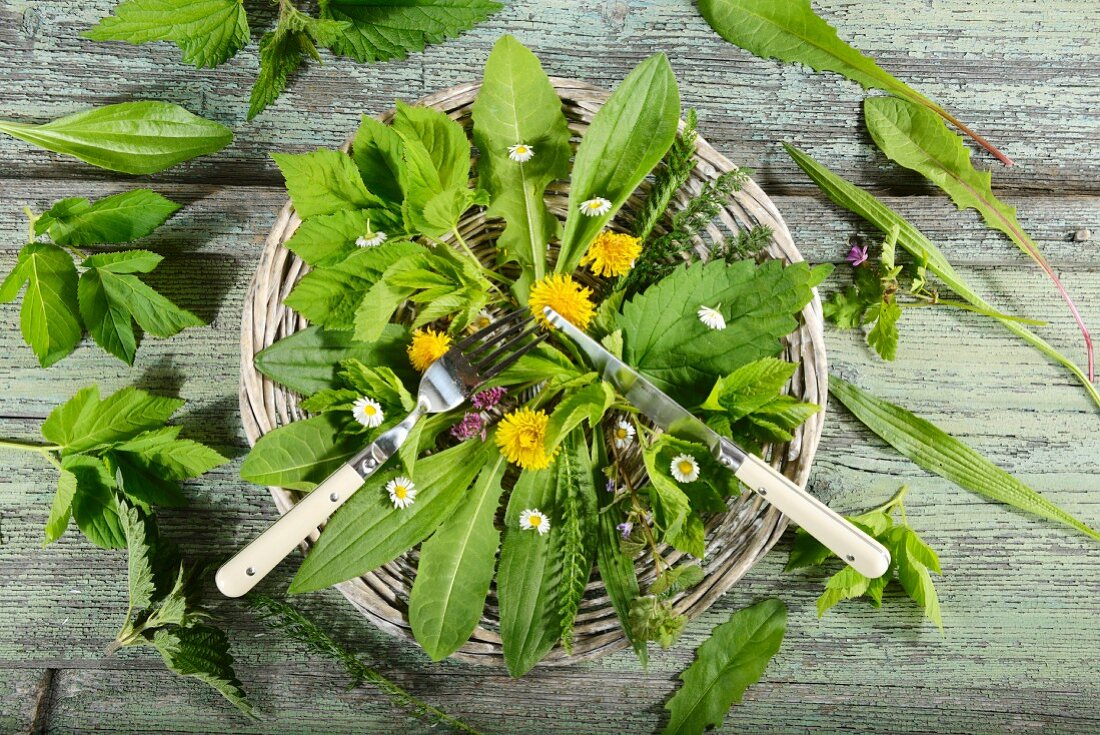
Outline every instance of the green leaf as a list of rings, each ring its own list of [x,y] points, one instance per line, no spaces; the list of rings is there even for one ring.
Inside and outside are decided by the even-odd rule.
[[[47,232],[53,242],[63,246],[76,246],[129,243],[148,235],[175,213],[181,206],[148,189],[137,189],[98,199],[94,204],[82,197],[63,199],[45,211],[35,228]]]
[[[590,427],[594,429],[615,400],[614,390],[605,381],[598,381],[565,396],[554,409],[547,424],[545,441],[546,451],[551,454],[576,427],[587,421]]]
[[[553,535],[554,556],[561,560],[561,580],[558,586],[558,615],[562,627],[560,637],[566,653],[572,653],[572,642],[574,623],[588,581],[591,575],[596,541],[598,511],[593,470],[587,444],[583,432],[575,431],[566,436],[559,461],[559,471],[556,479],[555,506],[560,509],[559,533]]]
[[[404,198],[400,183],[404,144],[400,136],[389,126],[374,118],[364,115],[352,145],[352,156],[367,188],[391,205],[400,205]]]
[[[437,174],[442,191],[467,187],[470,171],[470,143],[462,127],[443,112],[432,107],[414,107],[398,101],[391,129],[405,140],[417,140],[423,145]]]
[[[229,651],[229,643],[225,632],[210,625],[198,624],[187,627],[176,626],[157,629],[153,637],[153,643],[164,659],[169,669],[178,674],[195,678],[212,687],[243,712],[251,716],[252,708],[233,670],[233,658]]]
[[[623,331],[625,361],[647,375],[657,386],[685,405],[698,403],[699,385],[712,385],[719,378],[752,361],[779,353],[782,338],[797,327],[796,315],[812,298],[812,269],[804,262],[787,265],[772,259],[758,266],[752,261],[696,263],[681,268],[625,303],[614,324]],[[697,318],[698,307],[719,305],[728,327],[723,330],[711,330]]]
[[[893,361],[896,357],[899,338],[897,323],[902,314],[900,306],[894,301],[878,303],[867,315],[868,321],[873,320],[874,324],[867,336],[868,343],[884,360]]]
[[[131,439],[145,431],[159,428],[184,404],[181,399],[154,396],[135,387],[126,387],[101,400],[97,386],[93,385],[79,390],[70,400],[55,409],[43,424],[42,433],[46,440],[61,446],[63,455],[86,452]]]
[[[683,684],[666,705],[671,717],[662,735],[699,735],[709,727],[719,727],[731,706],[740,701],[746,689],[761,678],[770,660],[780,648],[786,629],[786,607],[778,599],[766,599],[734,614],[728,622],[716,627],[709,638],[697,649],[695,661],[680,675]]]
[[[152,551],[148,543],[145,530],[145,523],[139,511],[135,508],[123,506],[120,510],[125,533],[128,561],[128,590],[130,607],[135,610],[142,610],[151,606],[155,592],[154,573],[150,559]]]
[[[452,654],[467,641],[480,620],[493,575],[500,534],[493,524],[503,489],[501,482],[508,463],[494,450],[471,489],[457,509],[422,546],[409,604],[409,620],[416,639],[432,659],[438,661]]]
[[[480,441],[472,440],[420,459],[412,478],[418,492],[414,503],[409,508],[395,509],[384,489],[388,481],[402,473],[397,464],[368,478],[364,486],[343,506],[326,526],[317,543],[304,561],[290,587],[292,595],[318,590],[363,574],[389,562],[432,534],[442,522],[453,514],[486,461],[485,446]]]
[[[366,189],[351,158],[345,154],[335,150],[319,149],[310,153],[300,154],[272,153],[272,157],[285,177],[287,189],[296,213],[303,219],[319,215],[325,215],[344,210],[355,210],[380,206],[382,202]]]
[[[148,512],[155,506],[168,507],[184,507],[187,503],[187,498],[183,494],[178,482],[161,476],[156,469],[128,454],[123,453],[107,452],[106,458],[114,472],[116,483],[128,500]]]
[[[472,111],[474,140],[481,155],[479,159],[479,184],[490,192],[491,200],[486,216],[504,218],[506,226],[496,242],[506,259],[518,261],[533,282],[545,277],[548,243],[559,236],[560,224],[543,200],[548,183],[569,177],[570,135],[560,100],[536,57],[513,37],[506,34],[498,40],[486,63],[482,85]],[[528,144],[536,155],[524,164],[509,159],[509,148],[519,143]],[[526,294],[519,294],[520,301],[526,301]]]
[[[29,242],[19,253],[16,266],[0,286],[0,303],[14,300],[25,283],[26,290],[20,312],[21,330],[25,341],[32,349],[42,367],[48,367],[71,353],[80,340],[83,332],[79,319],[76,293],[77,271],[70,255],[55,245]]]
[[[275,30],[265,33],[260,40],[259,49],[260,69],[252,88],[250,95],[247,119],[252,120],[278,98],[286,88],[290,77],[300,66],[307,55],[316,55],[316,49],[306,34],[280,24]]]
[[[253,483],[299,490],[310,490],[343,464],[363,446],[363,439],[353,434],[346,434],[341,431],[341,424],[333,414],[323,414],[275,428],[257,441],[241,465],[240,476]]]
[[[68,470],[60,469],[57,490],[53,500],[45,527],[43,547],[58,540],[67,530],[72,515],[72,504],[77,488],[78,477]]]
[[[680,113],[680,100],[675,78],[664,54],[657,54],[644,61],[628,75],[594,117],[580,144],[574,161],[566,223],[555,271],[570,273],[576,268],[590,242],[614,216],[629,196],[660,161],[675,139]],[[589,216],[580,213],[580,203],[600,196],[612,202],[610,210],[605,215]]]
[[[971,289],[954,270],[939,248],[914,226],[871,194],[843,179],[805,153],[785,143],[788,154],[834,203],[857,214],[885,234],[898,229],[897,244],[906,250],[949,288],[966,301],[997,319],[1005,328],[1033,346],[1049,358],[1062,365],[1077,378],[1095,403],[1100,407],[1100,395],[1087,376],[1078,366],[1045,341],[1017,321],[1000,317],[992,306]]]
[[[872,580],[858,572],[852,567],[846,566],[829,578],[825,590],[816,602],[818,617],[823,616],[825,612],[843,600],[857,598],[867,593]]]
[[[649,587],[648,593],[664,598],[669,598],[679,594],[699,584],[704,578],[704,570],[696,563],[682,562],[675,567],[661,572]]]
[[[923,610],[925,617],[933,621],[942,633],[943,626],[939,603],[930,572],[940,573],[939,561],[935,552],[922,541],[912,529],[902,526],[898,526],[891,529],[883,539],[890,550],[897,569],[898,578],[906,592]]]
[[[100,168],[136,175],[157,173],[184,161],[221,150],[233,140],[232,132],[223,125],[203,119],[172,103],[144,101],[103,106],[71,115],[43,124],[35,124],[0,121],[0,131],[50,151],[73,156]]]
[[[872,88],[885,90],[927,108],[965,132],[1008,166],[1012,161],[936,103],[889,74],[871,59],[839,38],[835,29],[814,13],[809,0],[788,0],[779,4],[768,0],[698,0],[700,12],[714,30],[726,40],[762,58],[774,58],[781,61],[801,63],[816,71],[828,71],[838,73],[868,89]]]
[[[112,16],[101,19],[98,24],[82,34],[85,38],[100,41],[123,41],[135,44],[163,41],[172,41],[182,50],[182,60],[199,68],[217,66],[235,55],[249,40],[249,28],[243,3],[239,0],[125,0],[117,5]]]
[[[976,171],[971,162],[970,155],[961,138],[952,132],[930,111],[898,97],[867,98],[864,107],[868,130],[878,146],[891,160],[926,177],[949,195],[959,209],[972,208],[979,212],[988,226],[1005,234],[1038,264],[1051,280],[1070,309],[1086,341],[1090,365],[1092,361],[1092,351],[1087,330],[1072,299],[1036,243],[1023,229],[1016,216],[1016,208],[1002,203],[992,192],[990,171]]]
[[[468,30],[500,8],[501,4],[492,0],[373,0],[368,3],[320,0],[321,17],[350,22],[353,27],[330,46],[334,53],[351,57],[361,63],[405,58],[408,52],[420,52],[429,43],[439,43]]]
[[[72,514],[82,533],[94,544],[106,549],[118,549],[126,547],[126,537],[121,518],[119,505],[115,492],[115,485],[102,460],[85,455],[73,455],[62,458],[62,468],[76,477],[76,489],[72,503]]]
[[[702,523],[693,512],[688,496],[678,483],[669,476],[667,466],[662,466],[659,451],[661,445],[655,444],[643,450],[643,458],[650,481],[648,496],[653,513],[655,526],[660,532],[662,539],[676,548],[699,558],[703,557],[705,549],[704,544]]]
[[[177,438],[182,427],[176,426],[168,426],[145,432],[132,439],[115,445],[112,451],[129,453],[138,461],[156,471],[160,475],[168,479],[181,480],[199,477],[214,468],[226,463],[228,459],[213,449],[193,440]]]
[[[600,575],[622,628],[644,668],[648,665],[648,653],[645,641],[635,636],[629,619],[630,603],[641,594],[632,557],[622,552],[619,543],[621,536],[616,526],[625,520],[625,515],[619,505],[600,511],[598,518],[597,562]]]
[[[366,364],[385,364],[406,372],[398,374],[407,378],[413,375],[405,356],[405,349],[409,339],[408,330],[400,325],[386,323],[378,340],[368,343],[354,341],[351,332],[325,330],[317,326],[311,326],[287,336],[258,353],[254,359],[255,368],[265,376],[300,394],[309,395],[336,385],[336,370],[338,363],[347,358],[355,358]]]
[[[389,240],[384,247],[360,248],[355,241],[366,233],[369,219],[373,227],[383,230],[396,222],[388,211],[376,209],[340,210],[327,215],[316,215],[302,222],[285,245],[310,266],[336,266],[347,260],[349,256],[370,253],[370,258],[387,258],[395,252],[407,255],[410,244]]]
[[[873,432],[923,469],[950,480],[963,488],[992,500],[1004,503],[1025,512],[1068,525],[1099,541],[1100,533],[1077,519],[988,460],[975,450],[932,424],[901,407],[882,400],[835,376],[830,376],[829,391]]]

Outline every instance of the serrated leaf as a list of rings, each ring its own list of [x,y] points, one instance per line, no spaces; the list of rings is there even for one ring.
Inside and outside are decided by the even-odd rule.
[[[413,505],[403,509],[394,508],[384,488],[387,482],[404,472],[396,462],[366,480],[364,485],[337,513],[327,524],[318,541],[304,561],[290,587],[291,594],[315,591],[368,572],[392,560],[429,536],[453,513],[486,461],[485,446],[478,440],[471,440],[418,460],[412,478],[418,491]]]
[[[809,0],[786,0],[780,3],[769,0],[698,0],[700,12],[714,30],[726,40],[762,58],[774,58],[782,61],[801,63],[816,71],[828,71],[838,73],[866,88],[882,89],[921,105],[960,128],[1006,164],[1011,165],[1011,160],[933,101],[894,77],[877,65],[875,61],[840,39],[835,29],[814,13]]]
[[[252,708],[232,668],[233,658],[229,651],[229,643],[224,631],[209,625],[200,624],[187,627],[175,626],[156,630],[153,639],[153,643],[171,670],[178,674],[195,678],[211,686],[242,711],[251,716]]]
[[[176,426],[167,426],[160,429],[145,432],[132,439],[116,445],[112,451],[128,453],[135,456],[135,460],[156,471],[160,476],[175,480],[184,480],[201,476],[212,469],[225,463],[229,460],[213,449],[193,440],[177,438],[182,427]]]
[[[347,434],[341,431],[341,424],[332,414],[323,414],[278,427],[267,433],[258,440],[241,465],[240,473],[242,478],[254,483],[300,490],[310,490],[334,471],[363,446],[363,440],[355,434]]]
[[[640,63],[623,81],[594,117],[583,137],[573,164],[567,217],[555,272],[571,273],[577,266],[589,244],[611,219],[626,200],[662,158],[675,139],[680,113],[680,99],[676,81],[666,56],[657,54]],[[590,216],[581,213],[580,203],[598,197],[606,199],[612,204],[606,215]]]
[[[67,529],[71,518],[72,504],[77,488],[77,477],[71,471],[60,469],[57,488],[45,526],[43,546],[53,543],[61,537]]]
[[[645,641],[635,636],[629,619],[630,603],[641,594],[632,557],[622,552],[619,543],[621,536],[616,526],[624,521],[625,517],[619,505],[602,511],[598,515],[599,531],[597,546],[597,562],[600,575],[624,633],[627,637],[644,668],[648,665],[648,653]]]
[[[842,600],[857,598],[866,593],[872,580],[849,566],[846,566],[830,577],[822,594],[818,599],[816,604],[819,617]]]
[[[647,447],[642,454],[650,482],[648,495],[655,525],[662,539],[676,548],[699,558],[704,555],[702,524],[693,512],[687,493],[667,474],[667,468],[660,467],[657,449]]]
[[[147,101],[139,101],[104,106],[60,118],[49,123],[35,124],[0,121],[0,131],[50,151],[73,156],[94,166],[135,175],[152,174],[198,156],[219,151],[233,140],[232,132],[223,125],[201,118],[172,103]]]
[[[897,322],[901,316],[901,309],[896,302],[879,302],[867,315],[868,320],[874,320],[874,324],[867,334],[867,342],[879,355],[883,359],[889,361],[896,359],[899,337]]]
[[[76,246],[129,243],[148,235],[180,209],[179,205],[153,191],[146,189],[137,189],[98,199],[93,203],[82,197],[64,199],[56,203],[43,214],[36,226],[46,224],[44,230],[55,244],[65,246]]]
[[[400,136],[389,126],[372,117],[363,116],[352,145],[352,156],[367,188],[391,205],[400,205],[405,198],[400,184],[404,144]]]
[[[615,393],[607,382],[598,381],[565,395],[551,414],[546,428],[545,441],[546,452],[552,453],[573,430],[584,422],[595,429],[615,399]]]
[[[683,685],[664,707],[670,712],[670,719],[662,735],[699,735],[709,727],[720,727],[730,706],[740,701],[745,690],[762,676],[770,660],[780,648],[786,628],[786,608],[780,600],[766,599],[734,614],[728,622],[716,627],[709,638],[697,649],[695,661],[680,675]]]
[[[62,458],[62,468],[75,476],[77,485],[72,504],[72,514],[82,533],[94,544],[106,549],[118,549],[126,547],[126,537],[122,522],[113,479],[108,473],[103,461],[86,455],[73,455]]]
[[[796,314],[812,299],[811,270],[804,261],[788,265],[773,259],[758,266],[752,261],[695,263],[682,267],[624,304],[615,321],[615,327],[623,330],[625,362],[639,369],[660,388],[685,405],[698,403],[699,385],[713,385],[717,379],[754,360],[778,354],[782,338],[797,328]],[[696,314],[704,297],[709,305],[719,303],[727,324],[726,330],[714,330],[703,325]]]
[[[1010,474],[993,464],[974,449],[925,420],[903,408],[871,395],[854,385],[830,375],[829,392],[851,411],[863,424],[902,454],[927,471],[941,476],[978,495],[1007,504],[1027,513],[1068,525],[1099,541],[1100,533],[1057,506]]]
[[[43,424],[42,431],[44,439],[61,446],[63,455],[85,452],[130,439],[147,430],[160,428],[184,403],[180,399],[155,396],[136,388],[126,387],[101,400],[97,386],[93,385],[79,390],[70,400],[55,409]]]
[[[81,34],[87,38],[100,41],[122,41],[137,44],[160,41],[172,41],[182,50],[182,61],[200,68],[217,66],[233,56],[249,42],[249,29],[244,4],[239,0],[125,0],[117,5],[112,16],[101,19],[97,25]]]
[[[318,215],[324,215],[343,210],[356,210],[381,206],[382,202],[367,190],[352,159],[344,153],[327,149],[319,149],[313,152],[302,154],[271,154],[286,180],[286,186],[296,213],[304,219]]]
[[[42,367],[47,367],[71,353],[84,333],[78,317],[78,308],[76,295],[77,271],[70,255],[57,246],[43,243],[29,243],[21,249],[15,267],[0,286],[0,303],[14,300],[25,283],[26,288],[20,312],[20,325],[25,342],[31,347]]]
[[[396,225],[396,221],[388,211],[378,209],[342,210],[326,215],[316,215],[302,222],[284,245],[310,266],[335,266],[360,253],[374,253],[369,258],[386,258],[395,251],[405,254],[411,244],[390,240],[385,243],[385,247],[361,248],[354,241],[366,233],[369,220],[372,227],[385,230],[392,225]]]
[[[474,140],[481,154],[479,161],[479,184],[490,192],[491,200],[486,216],[504,218],[506,226],[496,241],[504,256],[519,262],[533,282],[545,276],[547,247],[550,241],[558,237],[561,226],[544,201],[546,186],[553,181],[569,177],[570,134],[560,100],[535,55],[511,36],[506,35],[497,41],[486,63],[483,81],[472,111]],[[520,143],[530,146],[536,155],[524,164],[509,159],[509,148]],[[520,301],[526,301],[525,294],[519,293]]]
[[[422,546],[409,603],[409,620],[416,639],[432,659],[438,661],[450,655],[467,641],[480,620],[493,575],[500,534],[493,524],[503,489],[501,482],[508,463],[493,449],[473,486],[457,509]]]
[[[405,140],[415,139],[423,145],[438,176],[441,190],[445,191],[458,188],[467,188],[470,171],[470,143],[462,127],[442,111],[429,107],[414,107],[398,101],[391,129]]]
[[[275,30],[265,33],[260,41],[259,48],[260,69],[251,91],[247,119],[251,120],[279,97],[286,88],[290,75],[296,71],[309,53],[316,54],[316,49],[306,34],[280,24]]]
[[[107,452],[106,457],[114,471],[117,484],[128,500],[147,512],[151,511],[154,506],[171,507],[184,507],[187,503],[187,499],[183,494],[178,482],[160,475],[155,469],[137,461],[135,457],[125,453]]]
[[[151,549],[146,538],[145,523],[137,509],[123,506],[120,510],[125,533],[128,562],[128,581],[129,603],[132,610],[143,610],[150,607],[155,592],[154,575],[151,560]]]
[[[898,526],[893,528],[884,536],[883,540],[889,548],[896,567],[899,580],[906,592],[923,610],[925,617],[933,621],[942,632],[943,626],[938,597],[929,571],[939,572],[939,562],[935,553],[908,527]]]
[[[560,638],[565,651],[571,654],[574,622],[592,569],[595,547],[598,510],[593,472],[587,442],[582,431],[574,431],[566,437],[562,446],[555,486],[555,506],[560,509],[559,532],[553,537],[555,557],[561,560],[561,579],[557,591],[558,616],[561,622]]]
[[[352,57],[359,62],[371,62],[404,58],[408,53],[421,51],[428,43],[439,43],[468,30],[500,8],[501,4],[492,0],[373,0],[369,4],[323,0],[320,4],[322,17],[350,22],[353,27],[330,47],[335,53]]]

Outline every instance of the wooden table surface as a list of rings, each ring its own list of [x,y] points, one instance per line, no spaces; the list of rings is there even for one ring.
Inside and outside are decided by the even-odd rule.
[[[194,556],[220,556],[259,532],[277,516],[267,492],[237,478],[245,447],[237,409],[238,335],[242,301],[264,237],[286,197],[268,153],[337,146],[360,116],[476,76],[494,39],[508,31],[535,49],[550,73],[611,87],[647,54],[666,51],[680,80],[685,105],[699,109],[703,134],[736,162],[757,168],[757,179],[778,204],[807,260],[841,262],[850,236],[868,229],[826,202],[784,155],[779,142],[790,140],[845,176],[876,189],[939,244],[965,277],[1003,310],[1051,320],[1039,333],[1082,360],[1080,337],[1049,283],[1013,245],[875,151],[861,123],[861,90],[844,80],[754,58],[715,37],[688,0],[516,0],[476,31],[401,62],[369,66],[329,57],[298,74],[289,92],[252,124],[244,120],[256,63],[255,45],[216,71],[182,66],[174,46],[94,43],[78,35],[111,9],[111,0],[82,2],[7,0],[0,6],[0,118],[46,119],[98,104],[144,98],[170,100],[235,128],[232,147],[150,179],[116,176],[8,139],[0,140],[0,271],[8,272],[24,239],[23,204],[40,211],[62,196],[98,196],[147,185],[188,206],[148,242],[168,258],[150,280],[211,323],[168,340],[145,339],[132,369],[86,344],[54,368],[40,370],[18,334],[16,306],[0,308],[0,436],[33,438],[51,408],[94,379],[107,391],[129,384],[184,397],[190,433],[237,459],[190,487],[191,508],[164,514],[164,528]],[[571,668],[539,668],[519,681],[500,670],[429,661],[417,648],[373,629],[334,591],[301,599],[306,610],[396,681],[487,733],[650,733],[663,721],[663,706],[698,642],[735,610],[766,595],[782,598],[791,610],[787,638],[762,680],[729,715],[721,732],[1100,733],[1100,547],[1079,535],[983,501],[905,461],[833,405],[811,482],[815,491],[844,512],[876,505],[909,482],[908,519],[942,556],[943,636],[895,592],[878,611],[860,602],[844,603],[819,620],[813,604],[824,579],[819,573],[782,573],[791,534],[737,587],[690,627],[674,650],[654,654],[646,673],[627,651]],[[56,475],[36,457],[0,452],[0,732],[428,733],[369,686],[349,691],[342,671],[261,628],[240,603],[220,600],[215,607],[230,627],[240,676],[266,719],[249,723],[203,685],[169,674],[147,650],[104,656],[125,611],[124,555],[97,550],[73,532],[45,550],[39,546]],[[1100,6],[1094,0],[821,0],[814,5],[853,43],[946,106],[1017,159],[1017,167],[993,170],[996,187],[1046,253],[1100,335]],[[1100,523],[1100,414],[1069,376],[990,321],[930,309],[906,313],[898,361],[888,365],[872,357],[859,334],[829,330],[830,365],[872,391],[924,414],[1095,527]],[[286,589],[296,559],[266,581],[268,593]],[[1072,233],[1089,228],[1093,239],[1075,243]]]

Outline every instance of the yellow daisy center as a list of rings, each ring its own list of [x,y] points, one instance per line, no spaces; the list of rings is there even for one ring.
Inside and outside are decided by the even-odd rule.
[[[694,468],[693,463],[686,461],[681,461],[678,466],[681,474],[688,476],[693,472]]]
[[[377,414],[377,409],[372,405],[368,404],[363,407],[363,411],[365,415],[369,416],[373,416]]]
[[[543,308],[548,306],[580,329],[585,329],[595,314],[595,306],[591,298],[591,290],[576,283],[570,276],[562,274],[553,274],[537,282],[530,290],[529,305],[536,319],[545,326],[550,326],[543,315]]]
[[[581,260],[581,265],[587,265],[593,273],[605,277],[622,275],[628,272],[641,252],[642,248],[640,239],[626,234],[603,231],[595,238]]]
[[[405,499],[408,493],[408,489],[403,485],[396,485],[394,489],[394,495],[399,499]]]
[[[624,427],[620,427],[615,430],[615,438],[620,439],[626,439],[628,436],[628,432]]]
[[[528,520],[529,524],[534,527],[538,527],[541,524],[542,520],[541,516],[537,515],[531,515]]]
[[[507,460],[525,469],[537,470],[547,468],[552,457],[545,451],[545,439],[549,416],[543,411],[535,411],[528,408],[523,408],[508,414],[500,421],[495,436],[496,443]]]
[[[597,211],[602,207],[602,202],[596,200],[592,200],[584,203],[584,205],[588,210],[593,211]]]
[[[417,370],[424,372],[436,360],[443,356],[449,349],[452,341],[450,336],[442,332],[438,332],[431,328],[415,330],[411,342],[407,349],[407,353],[411,363]]]

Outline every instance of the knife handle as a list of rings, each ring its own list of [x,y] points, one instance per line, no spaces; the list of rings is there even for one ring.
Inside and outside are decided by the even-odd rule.
[[[863,575],[869,578],[880,578],[889,568],[891,558],[887,549],[861,530],[762,460],[752,455],[746,455],[734,473],[741,481]]]

